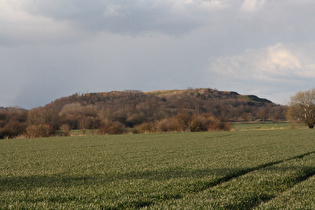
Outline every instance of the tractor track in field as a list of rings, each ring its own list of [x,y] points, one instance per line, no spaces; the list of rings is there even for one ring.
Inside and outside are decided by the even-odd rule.
[[[215,186],[222,184],[231,180],[232,179],[237,178],[241,176],[245,175],[251,172],[255,171],[271,166],[286,162],[291,160],[304,158],[306,156],[313,154],[315,154],[315,151],[311,151],[313,152],[310,152],[295,156],[290,158],[277,161],[274,161],[259,165],[255,167],[244,169],[215,180],[215,181],[210,183],[210,182],[202,188],[199,189],[194,192],[198,193],[201,192]]]
[[[314,168],[313,166],[312,171],[309,172],[311,173],[306,173],[305,175],[298,177],[298,178],[294,184],[295,185],[293,185],[289,188],[288,188],[280,193],[279,195],[265,199],[264,198],[263,202],[256,204],[258,205],[253,205],[252,208],[253,209],[264,203],[266,203],[281,196],[283,194],[289,191],[295,187],[296,186],[305,181],[306,181],[312,177],[315,176],[315,166]]]
[[[186,193],[182,196],[177,195],[175,196],[171,196],[163,198],[159,201],[176,200],[181,199],[185,196],[191,194],[191,195],[200,193],[206,190],[219,185],[226,183],[231,180],[245,175],[252,172],[272,166],[296,159],[301,159],[309,155],[315,154],[315,151],[311,151],[313,152],[309,152],[291,157],[289,158],[276,161],[273,161],[250,168],[240,170],[234,173],[230,174],[227,175],[223,177],[212,181],[208,183],[203,183],[205,184],[201,187],[197,187],[193,189],[193,193]],[[280,193],[283,193],[288,190],[292,188],[296,185],[302,182],[315,175],[315,167],[312,167],[305,171],[303,175],[299,176],[294,185],[282,192]],[[136,208],[148,208],[153,205],[157,203],[153,201],[152,202],[148,201],[144,202],[139,200],[140,201],[135,201],[131,204]],[[269,196],[260,198],[261,202],[254,202],[252,206],[248,206],[247,205],[248,209],[252,209],[263,203],[267,202],[277,197],[278,196],[267,197]],[[241,210],[241,205],[240,208]]]
[[[245,175],[249,173],[263,169],[272,166],[296,159],[301,159],[309,155],[315,154],[315,151],[311,151],[313,152],[309,152],[299,155],[293,156],[293,157],[281,160],[269,162],[264,164],[259,165],[255,167],[250,168],[238,171],[238,172],[228,175],[214,181],[214,182],[210,183],[202,188],[200,190],[196,191],[196,194],[211,188],[225,183],[231,180]],[[289,190],[298,184],[302,182],[315,175],[315,167],[311,167],[313,168],[308,168],[302,176],[299,176],[294,185],[282,192],[280,193],[283,193],[288,190]],[[266,197],[261,198],[262,202],[258,202],[251,206],[247,206],[250,208],[254,208],[259,205],[263,202],[267,202],[277,197],[276,196],[272,197],[270,197],[266,196]],[[239,208],[240,210],[241,208],[241,204]]]
[[[303,170],[303,173],[300,177],[299,175],[295,181],[294,179],[294,184],[288,188],[283,191],[279,194],[277,196],[271,197],[268,199],[262,200],[264,201],[256,205],[252,206],[252,208],[254,208],[264,203],[266,203],[281,196],[282,195],[287,192],[294,188],[296,186],[305,181],[306,181],[312,177],[314,177],[315,175],[315,166],[311,167],[308,167]],[[288,160],[300,159],[308,155],[315,154],[315,151],[300,155],[294,157],[296,158],[291,158],[282,162],[290,161]]]

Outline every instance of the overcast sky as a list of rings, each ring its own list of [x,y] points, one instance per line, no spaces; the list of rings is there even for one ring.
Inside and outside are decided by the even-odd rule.
[[[241,94],[254,94],[280,104],[286,104],[295,92],[315,88],[315,0],[309,0],[0,0],[0,106],[19,106],[29,109],[45,105],[58,98],[76,93],[97,92],[132,89],[146,91],[163,89],[210,88],[228,91],[235,91]]]

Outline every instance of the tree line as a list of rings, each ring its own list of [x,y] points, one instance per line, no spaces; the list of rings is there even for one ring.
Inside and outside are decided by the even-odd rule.
[[[46,106],[28,110],[18,108],[4,109],[0,110],[0,138],[13,138],[18,136],[33,137],[41,137],[56,135],[69,135],[70,130],[79,128],[84,135],[87,129],[97,130],[99,134],[117,134],[129,132],[137,133],[154,132],[189,132],[215,130],[229,130],[232,122],[267,121],[282,121],[286,120],[286,107],[275,104],[270,101],[253,96],[248,96],[240,95],[236,92],[220,91],[213,89],[189,89],[187,90],[172,90],[145,92],[131,90],[129,91],[116,91],[101,93],[75,94],[71,96],[58,99]]]

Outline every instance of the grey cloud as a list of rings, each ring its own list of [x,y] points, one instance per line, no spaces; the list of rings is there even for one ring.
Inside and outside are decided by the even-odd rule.
[[[315,66],[313,61],[315,29],[313,25],[315,17],[315,2],[311,0],[296,1],[292,0],[214,0],[210,1],[202,0],[137,0],[133,1],[121,0],[22,0],[5,1],[5,7],[0,7],[0,51],[1,58],[0,69],[2,82],[0,84],[0,105],[20,105],[27,108],[43,105],[59,97],[79,92],[87,92],[132,89],[149,90],[194,87],[208,87],[235,91],[246,94],[255,93],[265,97],[271,96],[275,98],[281,93],[288,95],[294,90],[307,89],[313,85]],[[281,75],[287,64],[282,62],[282,68],[278,68],[280,60],[273,65],[260,65],[260,58],[266,56],[266,50],[278,43],[289,49],[293,57],[297,57],[301,67],[291,64],[286,76]],[[233,73],[225,74],[220,73],[230,69]],[[259,74],[270,79],[258,78]],[[276,70],[270,73],[270,66]],[[288,53],[286,58],[291,58]],[[296,66],[300,71],[295,71]]]
[[[215,39],[221,41],[220,45],[226,46],[225,41],[230,45],[239,45],[242,49],[246,45],[251,44],[246,47],[262,47],[266,43],[291,42],[312,40],[315,34],[315,29],[313,26],[313,20],[315,15],[312,9],[315,7],[315,2],[306,0],[302,3],[295,1],[283,1],[253,0],[249,1],[239,0],[221,1],[217,0],[207,1],[203,0],[181,1],[159,0],[161,1],[149,0],[145,1],[137,0],[133,1],[121,0],[106,0],[108,1],[96,0],[91,1],[83,0],[71,0],[39,1],[25,0],[22,4],[23,9],[33,15],[52,18],[59,22],[63,22],[89,32],[87,33],[96,32],[115,33],[132,36],[147,33],[161,33],[174,36],[181,36],[186,35],[201,28],[207,28],[210,40]],[[242,8],[246,2],[258,2],[251,5],[261,5],[257,9],[252,12],[244,11]]]
[[[28,3],[24,4],[24,8],[31,13],[37,15],[47,16],[58,20],[69,21],[78,26],[89,30],[102,31],[117,33],[136,34],[149,31],[173,34],[181,34],[186,33],[200,25],[189,12],[178,12],[173,10],[171,2],[165,1],[158,2],[153,0],[143,1],[137,0],[133,1],[119,0],[106,1],[96,0],[92,1],[80,0],[70,0],[66,1],[58,0],[53,1],[28,1]]]
[[[256,36],[262,34],[270,39],[291,39],[292,35],[297,39],[296,35],[301,36],[301,32],[307,32],[309,33],[302,33],[304,38],[311,36],[309,32],[314,32],[313,22],[314,14],[313,10],[315,3],[311,1],[303,1],[303,3],[296,1],[263,1],[253,0],[249,2],[265,2],[260,8],[250,13],[242,10],[242,6],[245,2],[241,0],[222,1],[223,8],[214,7],[211,9],[201,2],[212,2],[210,1],[193,1],[189,4],[184,2],[163,0],[159,1],[149,0],[145,1],[137,0],[132,1],[122,0],[109,0],[105,1],[99,0],[88,1],[84,0],[77,0],[33,1],[28,0],[24,7],[31,13],[71,22],[79,26],[90,30],[137,34],[150,31],[171,34],[184,34],[203,26],[207,26],[221,32],[228,32],[233,33],[236,26],[242,29],[256,32]]]

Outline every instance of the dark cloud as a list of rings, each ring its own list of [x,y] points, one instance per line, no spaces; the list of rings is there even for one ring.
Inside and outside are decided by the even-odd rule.
[[[209,87],[249,94],[258,94],[264,97],[279,99],[278,103],[282,102],[292,94],[293,90],[308,89],[314,81],[315,63],[314,55],[315,31],[314,23],[315,17],[315,2],[311,0],[296,1],[289,0],[145,0],[128,1],[124,0],[48,0],[44,1],[38,0],[1,0],[0,13],[0,71],[2,80],[0,84],[0,106],[18,105],[28,108],[46,104],[59,97],[79,92],[86,92],[134,89],[146,90],[197,87]]]
[[[26,11],[34,15],[38,15],[72,23],[87,30],[127,34],[137,34],[145,32],[157,32],[175,35],[183,35],[201,27],[207,27],[214,33],[232,33],[240,38],[248,33],[246,37],[252,39],[256,37],[255,41],[261,40],[261,36],[270,41],[278,42],[282,40],[291,41],[295,39],[307,39],[313,36],[315,31],[313,24],[314,14],[313,9],[315,5],[314,1],[302,1],[304,2],[281,0],[277,1],[259,0],[233,0],[229,1],[209,0],[174,1],[166,0],[157,1],[153,0],[142,1],[142,0],[129,1],[125,0],[94,0],[90,1],[82,0],[72,0],[38,1],[25,0],[21,7]]]
[[[68,21],[79,27],[83,27],[87,30],[98,31],[103,31],[115,33],[132,34],[138,34],[144,32],[158,32],[177,35],[184,34],[200,26],[198,19],[187,7],[177,10],[176,5],[169,1],[154,1],[150,0],[146,1],[137,0],[133,1],[119,0],[104,1],[98,0],[89,1],[83,0],[70,0],[68,1],[56,0],[54,1],[30,1],[22,6],[31,14],[43,16],[63,21]]]

